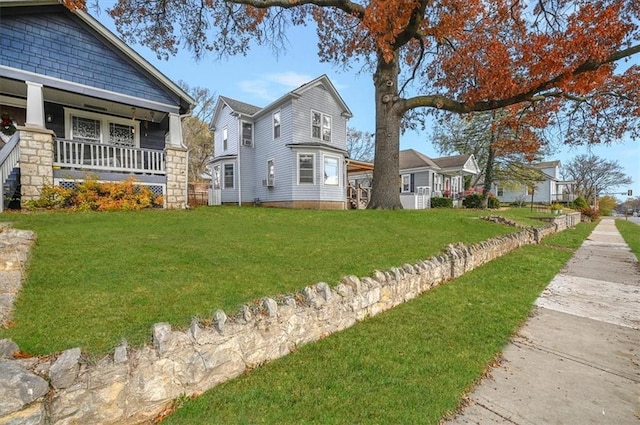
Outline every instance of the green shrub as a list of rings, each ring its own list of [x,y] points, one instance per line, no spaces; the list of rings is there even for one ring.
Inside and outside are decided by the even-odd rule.
[[[463,206],[466,208],[470,208],[479,209],[483,208],[483,198],[482,194],[478,193],[474,193],[467,196],[463,199]],[[500,207],[500,203],[499,199],[493,196],[489,195],[487,199],[487,208],[493,209],[497,209]]]
[[[579,196],[573,202],[573,208],[577,210],[583,210],[581,209],[586,208],[589,206],[585,199],[583,197]]]
[[[432,198],[431,199],[431,208],[453,208],[453,201],[451,198],[439,197],[434,197]]]
[[[498,198],[491,196],[488,199],[488,208],[493,209],[499,209],[500,207],[500,202]]]
[[[482,208],[482,201],[483,199],[482,194],[476,193],[466,196],[463,200],[463,206],[467,208],[473,208],[477,209]]]

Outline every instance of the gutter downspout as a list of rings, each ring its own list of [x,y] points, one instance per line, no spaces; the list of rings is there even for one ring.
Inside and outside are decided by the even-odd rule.
[[[184,140],[182,132],[182,123],[185,118],[192,116],[192,111],[186,114],[180,115],[181,135],[180,143],[181,147],[186,150],[185,171],[186,186],[185,197],[184,203],[185,209],[188,208],[188,195],[189,191],[188,187],[189,183],[189,159],[190,151],[186,145],[184,144]]]
[[[238,206],[242,207],[242,189],[241,166],[241,156],[242,142],[241,144],[242,137],[241,130],[242,132],[241,121],[241,114],[237,114],[238,119],[237,126],[238,126],[237,133],[237,140],[238,152],[237,159],[238,181]]]

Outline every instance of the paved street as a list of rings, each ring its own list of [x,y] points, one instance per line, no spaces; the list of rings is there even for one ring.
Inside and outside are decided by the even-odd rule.
[[[455,418],[446,424],[568,424],[597,424],[640,425],[640,265],[615,227],[614,218],[604,218],[565,267],[553,280],[537,301],[534,314],[503,352],[504,361],[469,395],[469,405]]]

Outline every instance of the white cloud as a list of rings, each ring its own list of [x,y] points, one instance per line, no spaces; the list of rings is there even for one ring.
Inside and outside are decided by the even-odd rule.
[[[251,98],[269,101],[273,99],[273,97],[269,90],[269,83],[264,80],[245,80],[239,82],[239,86],[242,92],[247,94]]]
[[[307,75],[289,71],[290,72],[277,73],[273,73],[266,76],[268,80],[277,84],[284,87],[287,90],[283,90],[283,92],[287,92],[292,90],[310,81],[315,78]]]
[[[252,102],[261,103],[257,101],[269,102],[274,100],[300,86],[310,81],[314,78],[307,75],[289,71],[290,72],[274,73],[268,74],[261,78],[250,80],[244,80],[239,82],[239,86],[242,92],[247,95],[247,101]]]

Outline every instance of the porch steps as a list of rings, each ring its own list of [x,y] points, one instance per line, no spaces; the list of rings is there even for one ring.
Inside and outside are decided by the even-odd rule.
[[[20,168],[16,167],[12,171],[7,179],[3,184],[3,190],[2,194],[4,201],[4,206],[9,209],[18,208],[20,204]]]

